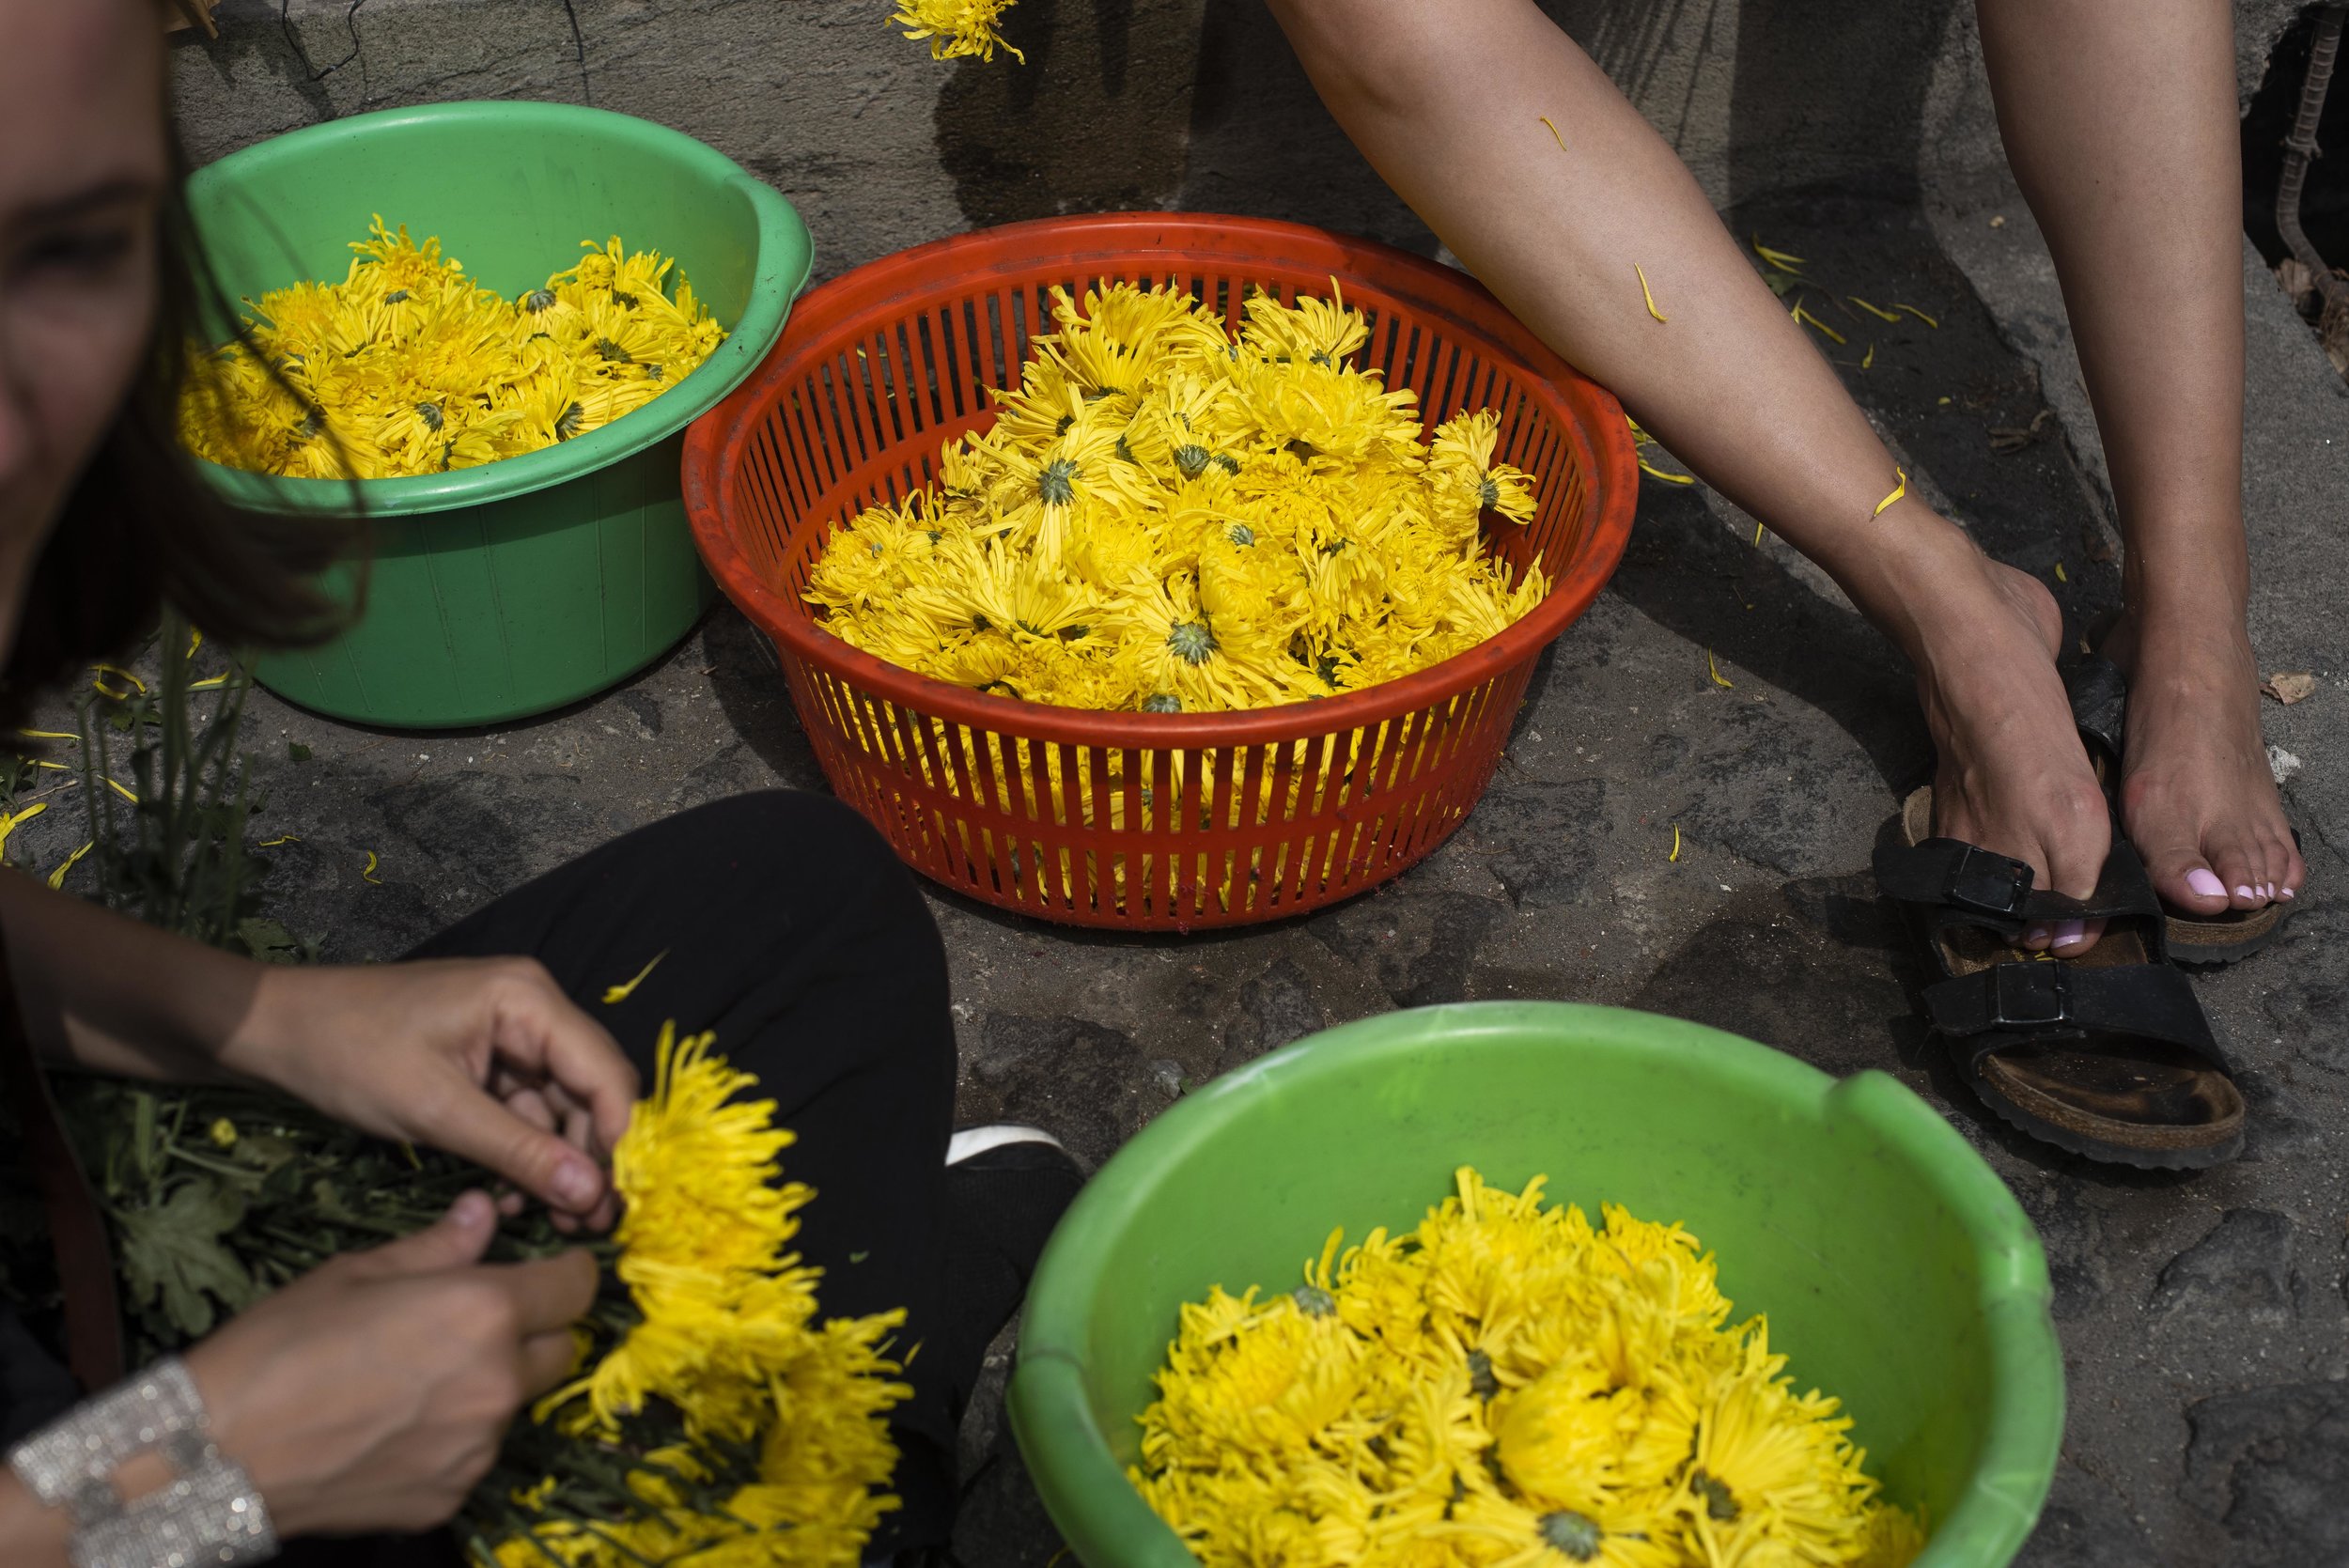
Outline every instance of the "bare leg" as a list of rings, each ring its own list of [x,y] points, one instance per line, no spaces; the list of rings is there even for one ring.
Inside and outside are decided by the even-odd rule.
[[[2241,513],[2244,341],[2240,173],[2231,9],[2224,0],[1979,0],[1985,54],[2010,161],[2053,252],[2108,457],[2126,546],[2123,618],[2108,647],[2133,678],[2122,799],[2124,824],[2166,899],[2202,912],[2256,908],[2295,894],[2306,877],[2269,772],[2260,732],[2257,670],[2244,623],[2249,574]]]
[[[2053,660],[2061,628],[2054,602],[2036,581],[1986,559],[1959,530],[1911,497],[1875,512],[1894,485],[1894,463],[1831,370],[1762,283],[1679,161],[1591,61],[1528,0],[1272,0],[1275,11],[1330,110],[1386,179],[1521,319],[1579,367],[1615,390],[1641,421],[1705,478],[1822,566],[1912,660],[1940,759],[1936,794],[1938,831],[2030,862],[2043,885],[2077,896],[2092,892],[2109,844],[2109,819],[2073,725]],[[2059,927],[2039,939],[2075,952],[2090,935]],[[1650,316],[1635,263],[1667,321]]]

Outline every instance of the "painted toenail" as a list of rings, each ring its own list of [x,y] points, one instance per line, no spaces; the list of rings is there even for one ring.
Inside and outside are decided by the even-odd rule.
[[[2295,890],[2287,887],[2280,891],[2279,895],[2281,899],[2289,901],[2296,897]]]
[[[2235,897],[2248,899],[2257,896],[2255,890],[2247,885],[2236,887],[2233,891]]]
[[[2059,947],[2076,944],[2084,939],[2084,922],[2077,920],[2066,920],[2058,923],[2054,928],[2053,937],[2053,945]]]
[[[2189,890],[2199,896],[2209,897],[2226,897],[2226,888],[2222,881],[2208,868],[2197,867],[2188,873],[2186,879]]]
[[[2045,947],[2048,942],[2049,929],[2042,924],[2029,927],[2025,935],[2025,946],[2032,948]]]

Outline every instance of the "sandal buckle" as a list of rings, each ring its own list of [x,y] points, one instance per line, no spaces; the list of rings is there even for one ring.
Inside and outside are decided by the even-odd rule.
[[[2067,965],[2057,961],[2005,962],[1993,966],[1990,1027],[2004,1029],[2041,1029],[2067,1022],[2070,1018]]]
[[[2033,873],[2029,864],[1968,845],[1963,845],[1951,865],[1944,884],[1944,900],[1952,906],[1982,913],[2011,918],[2020,914],[2032,888]]]

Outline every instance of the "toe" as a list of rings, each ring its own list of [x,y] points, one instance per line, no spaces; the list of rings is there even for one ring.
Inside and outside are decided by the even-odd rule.
[[[2237,911],[2263,908],[2270,899],[2263,890],[2269,879],[2263,871],[2263,861],[2254,845],[2237,842],[2213,844],[2208,847],[2210,863],[2228,893],[2228,907]]]
[[[2058,956],[2069,958],[2084,954],[2104,935],[2107,923],[2101,920],[2059,922],[2053,929],[2050,948]]]
[[[2237,867],[2237,875],[2231,880],[2225,868],[2213,864],[2197,843],[2187,837],[2141,843],[2139,848],[2149,876],[2160,898],[2175,908],[2204,915],[2215,915],[2230,908],[2232,888],[2248,886],[2248,869]]]
[[[2307,865],[2296,843],[2285,836],[2279,845],[2282,867],[2278,882],[2279,899],[2289,901],[2295,897],[2299,889],[2305,885],[2308,873]]]

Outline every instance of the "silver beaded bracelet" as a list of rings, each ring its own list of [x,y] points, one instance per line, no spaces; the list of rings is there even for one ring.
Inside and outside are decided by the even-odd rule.
[[[72,1410],[11,1451],[8,1466],[42,1503],[65,1510],[74,1525],[69,1554],[75,1568],[190,1568],[260,1563],[275,1556],[279,1547],[264,1502],[246,1472],[211,1442],[201,1398],[180,1359],[171,1357]],[[119,1465],[139,1453],[158,1452],[177,1473],[170,1483],[126,1506],[110,1480]]]

